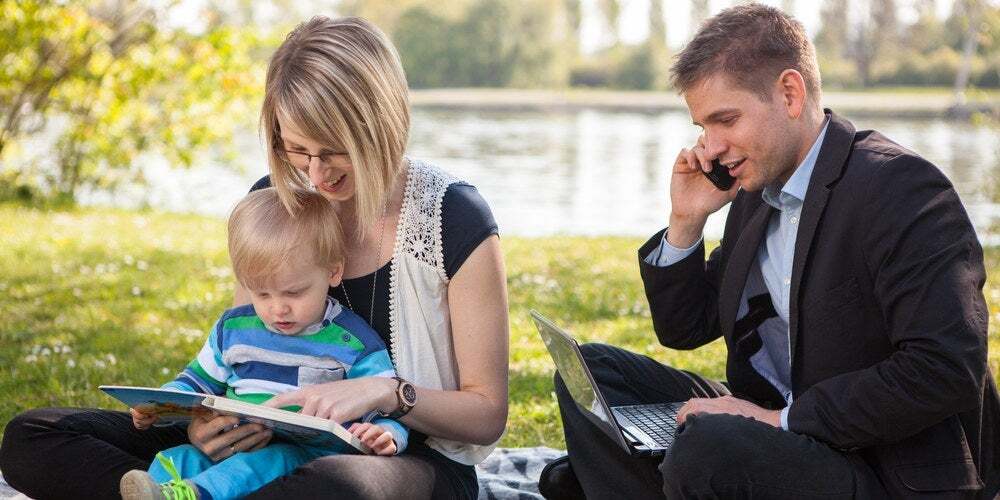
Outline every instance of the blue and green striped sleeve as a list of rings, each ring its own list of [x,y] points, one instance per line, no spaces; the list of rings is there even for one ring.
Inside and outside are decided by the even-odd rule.
[[[222,334],[223,320],[219,319],[208,338],[194,360],[189,363],[176,379],[163,385],[162,388],[168,388],[209,394],[224,395],[228,386],[226,382],[232,373],[232,368],[224,363],[222,359],[222,354],[218,346],[220,345],[219,338]]]

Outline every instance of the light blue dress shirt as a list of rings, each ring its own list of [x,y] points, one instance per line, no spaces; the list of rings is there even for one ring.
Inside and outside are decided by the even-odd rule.
[[[787,413],[793,398],[790,371],[790,348],[789,329],[790,289],[795,243],[802,209],[807,189],[828,125],[828,118],[807,154],[782,188],[773,185],[765,187],[762,193],[762,200],[776,209],[769,221],[765,237],[757,252],[757,265],[750,270],[742,297],[737,318],[745,315],[748,310],[747,299],[765,291],[769,293],[777,315],[763,322],[758,329],[764,347],[750,358],[751,364],[760,375],[771,383],[784,397],[787,406],[781,411],[781,428],[788,430]],[[645,262],[662,268],[676,263],[688,256],[702,243],[704,236],[690,248],[680,249],[668,244],[665,232],[660,245],[645,257]]]

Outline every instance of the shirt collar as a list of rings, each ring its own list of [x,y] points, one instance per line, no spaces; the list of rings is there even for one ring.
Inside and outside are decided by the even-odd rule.
[[[772,185],[765,187],[762,193],[763,200],[775,208],[779,210],[804,203],[806,193],[829,123],[829,117],[827,117],[820,132],[805,157],[778,193],[777,186]]]

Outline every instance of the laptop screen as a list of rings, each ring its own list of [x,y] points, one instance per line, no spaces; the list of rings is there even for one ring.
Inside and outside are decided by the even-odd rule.
[[[611,428],[617,428],[617,423],[613,421],[612,416],[607,414],[601,401],[595,391],[589,375],[584,366],[584,361],[579,353],[576,341],[539,316],[534,317],[544,343],[552,357],[558,371],[570,394],[578,405],[606,424]]]

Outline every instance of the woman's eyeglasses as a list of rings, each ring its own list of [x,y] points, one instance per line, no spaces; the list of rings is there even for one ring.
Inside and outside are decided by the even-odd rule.
[[[348,154],[341,152],[325,152],[315,155],[300,151],[293,151],[280,148],[275,148],[275,150],[282,158],[290,163],[294,166],[300,168],[307,168],[311,162],[312,158],[318,158],[321,164],[329,165],[335,157]]]

